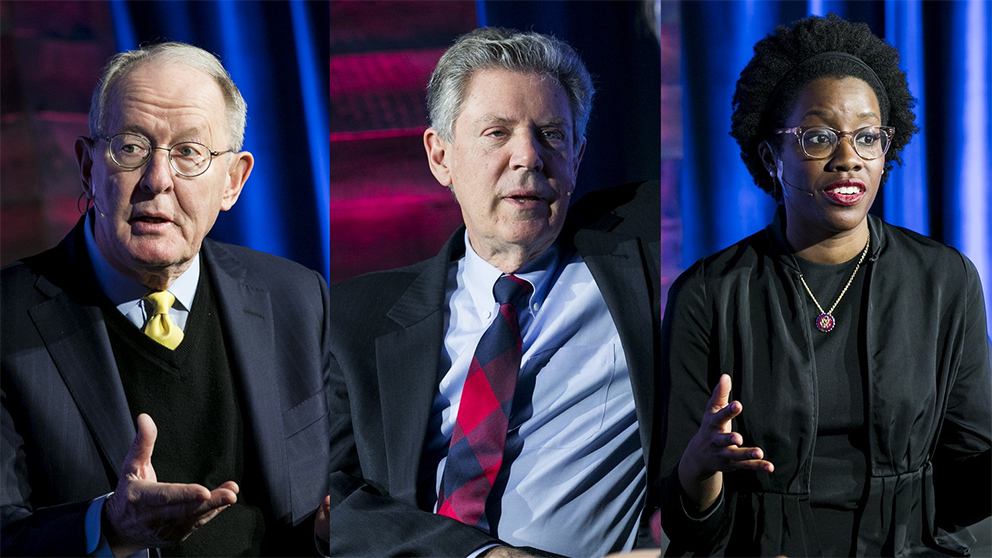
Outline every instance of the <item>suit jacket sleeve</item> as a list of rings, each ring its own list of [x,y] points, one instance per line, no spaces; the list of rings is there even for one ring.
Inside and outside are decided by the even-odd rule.
[[[498,542],[481,530],[433,513],[425,497],[426,490],[418,490],[419,468],[430,407],[436,390],[437,364],[443,332],[441,317],[448,257],[441,255],[429,265],[369,275],[334,286],[331,290],[331,359],[328,390],[330,425],[330,556],[466,556],[485,544]],[[396,307],[409,300],[414,318],[396,318]],[[407,340],[399,346],[385,342],[398,336]]]
[[[447,517],[422,509],[413,503],[399,499],[377,482],[364,478],[351,420],[345,379],[336,360],[332,359],[330,400],[332,429],[331,446],[332,472],[330,476],[330,540],[327,548],[328,556],[366,557],[399,556],[464,557],[487,545],[508,545],[481,530]],[[556,557],[557,555],[526,546],[522,550],[536,557]]]
[[[480,530],[443,516],[421,509],[412,503],[398,500],[381,483],[364,479],[353,427],[346,380],[336,359],[332,359],[330,399],[332,472],[330,476],[330,494],[331,498],[329,556],[466,556],[484,545],[499,542]]]
[[[720,374],[718,370],[709,371],[712,367],[709,361],[710,328],[708,314],[704,264],[700,261],[686,271],[671,287],[662,328],[662,374],[663,392],[669,400],[663,407],[667,409],[665,424],[666,442],[662,458],[662,474],[665,478],[661,498],[661,524],[671,543],[667,554],[675,554],[707,548],[729,528],[732,519],[733,495],[726,493],[718,501],[716,509],[703,520],[694,519],[687,514],[682,503],[682,490],[678,475],[678,467],[681,456],[689,441],[700,428],[703,411]]]
[[[0,554],[7,556],[22,555],[78,556],[84,554],[84,526],[86,510],[91,500],[112,490],[111,478],[101,452],[91,441],[92,436],[74,401],[74,395],[63,381],[54,358],[74,360],[81,357],[76,351],[85,337],[88,348],[103,347],[102,339],[91,339],[90,334],[96,327],[92,313],[70,313],[77,308],[65,302],[67,297],[59,288],[36,275],[27,265],[19,263],[4,269],[2,276],[2,351],[0,373],[0,527]],[[53,316],[69,319],[73,327],[62,327],[62,331],[41,327]],[[103,387],[100,381],[86,382],[81,379],[79,385],[91,387],[97,392]],[[114,449],[117,436],[101,438]],[[73,479],[64,483],[48,482],[53,477]],[[30,409],[45,409],[44,415],[33,413]],[[130,434],[124,430],[119,437],[126,439]],[[44,339],[40,334],[42,329],[50,333]],[[48,341],[56,343],[57,347],[45,347]],[[112,397],[106,394],[104,404]]]
[[[6,406],[6,393],[3,393],[2,424],[0,428],[0,461],[2,465],[2,505],[0,511],[2,518],[1,546],[3,556],[21,556],[36,555],[69,556],[84,554],[84,522],[89,501],[85,501],[33,509],[28,500],[30,489],[27,485],[27,462],[24,451],[24,441],[13,426],[11,417]]]

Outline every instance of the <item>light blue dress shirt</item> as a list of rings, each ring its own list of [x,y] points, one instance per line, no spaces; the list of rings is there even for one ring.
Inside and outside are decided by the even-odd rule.
[[[576,251],[556,244],[515,275],[535,286],[526,308],[518,308],[522,340],[522,362],[510,418],[504,464],[493,490],[501,496],[502,514],[493,524],[493,535],[515,546],[531,546],[570,556],[599,556],[633,547],[646,490],[646,474],[626,359],[617,329],[595,280]],[[466,255],[449,267],[444,345],[439,391],[434,400],[422,470],[434,474],[435,496],[439,490],[465,378],[479,340],[499,311],[491,290],[502,273],[475,253],[466,234]]]
[[[125,276],[112,267],[100,251],[96,243],[93,231],[93,220],[94,214],[91,210],[86,215],[84,226],[84,235],[86,250],[99,288],[124,316],[139,329],[143,328],[153,309],[150,303],[141,299],[151,291],[146,287]],[[200,271],[198,253],[189,267],[167,290],[177,298],[169,312],[170,317],[179,328],[184,330],[189,313],[192,306]],[[84,527],[84,545],[87,555],[113,557],[107,539],[102,535],[101,526],[102,507],[110,493],[92,501],[87,510]],[[149,555],[147,549],[131,555],[144,557]]]
[[[93,212],[88,212],[84,228],[85,244],[98,286],[111,302],[139,329],[143,329],[153,309],[150,303],[141,299],[150,292],[148,288],[125,276],[112,267],[100,251],[96,243],[93,231]],[[170,311],[170,317],[181,330],[185,330],[185,324],[192,306],[200,271],[199,254],[195,254],[188,269],[170,285],[168,291],[176,297],[176,301]]]

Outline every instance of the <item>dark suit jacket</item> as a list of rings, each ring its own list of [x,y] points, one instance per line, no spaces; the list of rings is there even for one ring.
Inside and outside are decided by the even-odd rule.
[[[433,487],[418,490],[418,472],[433,400],[438,390],[439,362],[443,343],[446,282],[449,264],[464,255],[463,227],[454,234],[437,257],[406,268],[371,274],[335,286],[331,291],[332,318],[331,415],[331,555],[398,555],[465,556],[493,539],[483,531],[431,512],[434,500]],[[660,449],[652,446],[653,433],[659,431],[654,406],[655,380],[660,363],[660,201],[657,181],[619,187],[591,194],[571,209],[564,233],[578,249],[601,290],[618,329],[629,367],[649,478],[648,507],[655,504]]]
[[[105,300],[96,288],[83,242],[81,221],[58,247],[2,270],[2,412],[0,458],[0,512],[2,516],[2,554],[82,555],[84,515],[90,500],[113,490],[135,432],[99,303]],[[317,273],[277,257],[205,239],[200,250],[202,269],[212,278],[226,341],[232,353],[232,366],[246,428],[254,440],[246,439],[245,460],[257,461],[269,501],[259,503],[273,530],[286,529],[310,516],[327,492],[328,452],[327,380],[329,367],[327,285]],[[304,544],[313,549],[312,524],[300,527]]]

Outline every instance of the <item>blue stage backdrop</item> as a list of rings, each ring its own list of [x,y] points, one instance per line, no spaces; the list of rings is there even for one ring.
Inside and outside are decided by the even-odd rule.
[[[222,214],[210,234],[212,238],[287,257],[329,276],[329,120],[328,97],[329,63],[329,3],[298,0],[275,2],[247,0],[214,0],[198,2],[110,0],[112,20],[118,50],[132,49],[142,43],[175,40],[194,44],[218,55],[236,82],[249,107],[244,149],[255,154],[255,167],[235,208]]]
[[[682,262],[685,266],[766,226],[775,208],[771,198],[755,186],[740,159],[738,147],[729,134],[732,96],[737,78],[752,54],[752,46],[776,27],[810,15],[837,14],[849,20],[863,22],[901,52],[901,67],[907,74],[911,92],[917,99],[917,124],[922,130],[904,150],[904,165],[894,170],[871,211],[890,223],[920,232],[961,250],[976,264],[983,281],[989,325],[992,330],[992,101],[992,63],[990,59],[992,28],[992,4],[985,0],[926,2],[921,0],[851,1],[751,1],[697,1],[681,3],[682,14],[685,153],[680,188],[683,231]]]

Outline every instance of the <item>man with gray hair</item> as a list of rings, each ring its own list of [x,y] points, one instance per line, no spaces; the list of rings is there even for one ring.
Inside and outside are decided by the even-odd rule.
[[[331,288],[331,368],[331,491],[318,516],[318,528],[325,516],[330,556],[507,556],[544,555],[598,556],[649,541],[645,506],[654,506],[658,451],[650,442],[661,432],[653,404],[659,359],[660,297],[660,202],[657,182],[633,184],[598,191],[569,207],[582,154],[593,95],[592,81],[579,56],[563,41],[539,34],[484,27],[460,37],[438,62],[427,88],[431,127],[423,134],[428,165],[441,186],[451,189],[465,220],[437,256],[413,266],[359,277]]]
[[[0,500],[2,555],[129,555],[160,547],[166,555],[211,556],[315,553],[312,516],[327,491],[329,453],[326,402],[329,361],[327,286],[320,274],[281,258],[205,239],[219,214],[234,206],[253,167],[253,154],[242,150],[247,105],[225,69],[213,54],[182,43],[162,43],[115,55],[106,66],[90,107],[90,137],[79,137],[74,145],[87,209],[75,228],[57,247],[2,269],[2,414],[0,418]]]

